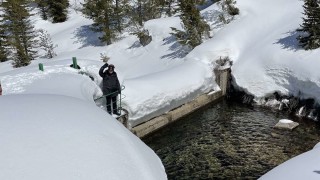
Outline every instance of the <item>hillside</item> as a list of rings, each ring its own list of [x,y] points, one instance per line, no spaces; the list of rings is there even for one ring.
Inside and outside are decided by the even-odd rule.
[[[107,46],[100,43],[98,39],[99,35],[90,29],[92,21],[84,17],[79,11],[69,7],[68,21],[55,24],[41,19],[38,14],[32,17],[36,29],[46,29],[50,34],[54,43],[59,46],[55,49],[57,56],[52,59],[38,58],[32,62],[30,66],[13,69],[10,61],[0,64],[0,78],[3,90],[3,95],[27,95],[31,94],[62,95],[80,99],[90,104],[95,105],[93,100],[102,95],[100,87],[101,79],[98,74],[99,68],[104,64],[100,59],[101,53],[110,57],[110,63],[114,64],[122,85],[125,86],[123,105],[129,112],[129,125],[133,127],[151,118],[164,113],[187,102],[204,93],[221,89],[214,80],[215,76],[213,70],[217,65],[215,61],[228,56],[233,63],[232,72],[234,84],[254,96],[256,102],[260,102],[264,97],[277,91],[284,95],[292,95],[304,98],[312,98],[320,103],[320,73],[317,69],[320,65],[320,49],[307,51],[299,47],[296,38],[299,34],[296,30],[302,22],[303,0],[262,0],[258,1],[238,0],[236,5],[240,10],[240,14],[228,24],[221,23],[218,17],[224,12],[218,4],[210,5],[200,12],[211,28],[211,37],[191,51],[179,44],[171,33],[171,27],[182,29],[180,18],[176,16],[150,20],[144,24],[144,28],[148,29],[153,40],[150,44],[144,47],[140,45],[136,36],[130,34],[129,30],[123,33],[119,39],[112,44]],[[68,67],[72,62],[71,57],[77,57],[82,72],[89,73],[95,78],[93,82],[89,77],[80,75],[77,70]],[[38,63],[43,63],[45,68],[44,72],[38,71]],[[80,7],[80,1],[70,1],[73,7]],[[32,10],[37,13],[36,9]]]

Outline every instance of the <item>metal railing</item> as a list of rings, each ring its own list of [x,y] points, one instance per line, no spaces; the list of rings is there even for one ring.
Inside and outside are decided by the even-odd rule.
[[[117,105],[117,112],[119,112],[123,109],[122,106],[122,101],[126,96],[124,94],[117,92],[119,91],[117,91],[107,94],[93,100],[96,102],[108,96],[110,96],[114,94],[118,94],[119,93],[119,99],[118,97],[116,101]],[[121,93],[125,88],[125,86],[122,85],[121,88]],[[111,105],[107,105],[110,106],[112,106],[112,103],[109,104]],[[107,106],[106,104],[105,103],[105,107],[108,108]]]

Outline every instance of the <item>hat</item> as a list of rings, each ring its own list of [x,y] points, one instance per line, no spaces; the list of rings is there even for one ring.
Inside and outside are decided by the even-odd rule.
[[[114,68],[116,67],[112,64],[109,64],[108,67],[110,68]]]

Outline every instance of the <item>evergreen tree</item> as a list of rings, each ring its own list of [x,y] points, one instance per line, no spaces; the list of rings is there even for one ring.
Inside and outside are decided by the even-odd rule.
[[[160,18],[162,14],[162,10],[161,5],[166,2],[163,0],[148,0],[150,1],[146,1],[144,9],[145,9],[144,18],[145,16],[145,21],[152,19]]]
[[[199,11],[196,6],[196,0],[179,0],[178,5],[179,5],[179,9],[181,12],[180,17],[183,23],[184,29],[186,31],[182,31],[175,29],[177,28],[173,28],[171,29],[175,32],[173,34],[177,36],[178,41],[183,44],[189,45],[193,48],[197,46],[202,43],[202,39],[204,36],[208,36],[208,33],[210,29],[209,25],[203,20],[201,16]]]
[[[125,26],[125,21],[124,21],[130,8],[128,1],[129,0],[115,0],[114,10],[115,14],[114,19],[113,17],[116,27],[117,31],[120,33],[122,32],[126,25]]]
[[[2,23],[4,23],[0,21],[1,22],[0,25],[0,62],[3,62],[8,60],[8,54],[9,54],[7,50],[6,35],[5,30]]]
[[[145,4],[143,0],[138,0],[136,5],[132,8],[133,10],[130,16],[132,17],[133,21],[133,22],[137,22],[139,26],[143,26],[144,18],[144,10]]]
[[[222,9],[228,12],[228,14],[232,15],[233,16],[237,15],[239,14],[239,10],[236,6],[235,8],[236,1],[234,0],[224,0],[222,3]]]
[[[303,48],[307,50],[319,48],[320,46],[320,9],[318,0],[305,0],[303,7],[304,9],[304,13],[302,13],[306,16],[303,18],[303,22],[300,29],[297,30],[300,31],[307,33],[306,34],[305,36],[299,36],[298,39],[300,44]]]
[[[48,0],[36,0],[37,5],[38,3],[38,7],[40,10],[40,16],[41,16],[43,20],[47,20],[48,18]]]
[[[103,33],[102,37],[98,38],[103,42],[106,42],[108,46],[112,43],[112,39],[115,38],[115,27],[113,26],[112,17],[114,14],[114,10],[112,7],[112,0],[85,0],[85,2],[83,5],[83,11],[82,9],[83,14],[94,21],[93,25],[93,29],[97,32],[101,32]]]
[[[159,6],[157,6],[157,3],[160,1],[158,0],[137,0],[137,2],[133,5],[132,10],[130,14],[130,16],[134,24],[138,24],[141,28],[142,27],[144,22],[148,20],[160,17],[158,11]]]
[[[52,19],[52,22],[55,23],[65,22],[67,19],[68,10],[67,9],[69,6],[69,0],[47,0],[48,6],[48,11],[49,15]]]
[[[27,8],[28,5],[26,0],[11,0],[9,1],[3,1],[1,5],[3,9],[2,20],[6,24],[3,24],[4,29],[7,34],[5,37],[6,41],[13,50],[12,55],[14,68],[15,67],[25,66],[31,63],[29,62],[34,59],[37,53],[34,49],[37,43],[35,39],[35,33],[34,28],[31,24],[30,19],[29,21],[30,14]]]
[[[85,16],[93,20],[94,21],[93,26],[93,30],[97,32],[101,32],[104,34],[100,38],[101,42],[106,42],[107,44],[108,45],[112,43],[112,40],[116,38],[116,34],[122,32],[122,31],[125,26],[124,20],[127,12],[129,8],[128,1],[129,0],[115,0],[117,1],[109,0],[85,0],[84,2],[82,11]]]
[[[169,17],[172,16],[172,15],[174,11],[173,4],[175,1],[176,0],[162,0],[164,1],[163,6],[163,10],[164,8],[165,12]]]
[[[142,26],[144,22],[149,20],[152,19],[160,18],[163,14],[164,13],[171,17],[173,10],[172,4],[176,1],[174,0],[137,0],[137,2],[133,5],[131,14],[130,15],[133,21],[139,25]]]

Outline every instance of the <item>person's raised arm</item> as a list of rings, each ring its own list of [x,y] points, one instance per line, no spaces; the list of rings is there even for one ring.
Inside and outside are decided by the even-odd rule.
[[[108,65],[106,62],[100,69],[99,71],[99,75],[102,77],[104,77],[104,69],[108,67]]]

